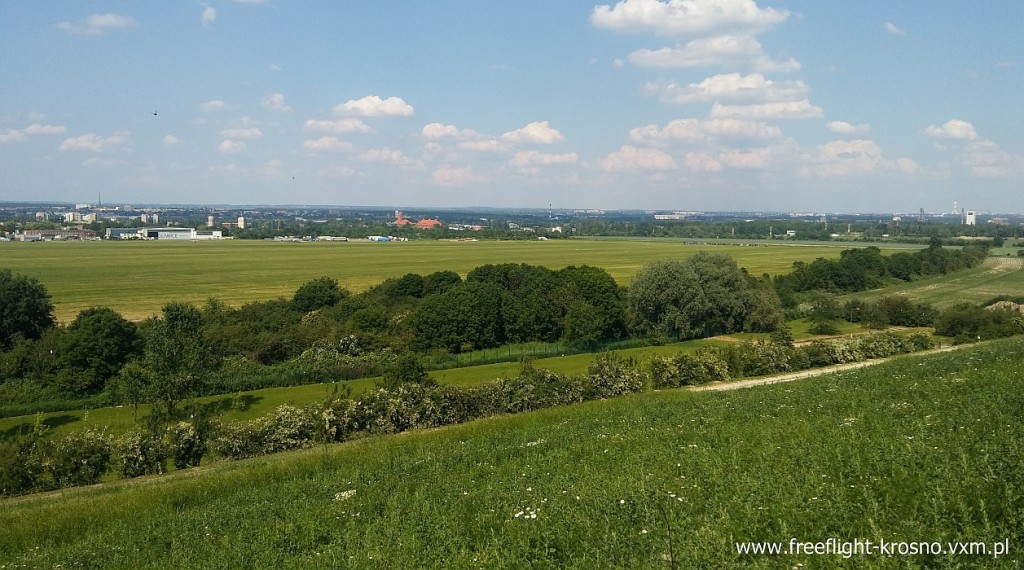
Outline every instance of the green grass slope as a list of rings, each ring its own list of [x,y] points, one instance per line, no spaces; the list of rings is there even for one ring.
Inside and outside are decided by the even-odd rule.
[[[1020,296],[1024,294],[1024,258],[1016,257],[988,257],[980,266],[946,275],[921,279],[876,290],[846,295],[843,299],[854,299],[871,300],[890,295],[904,295],[918,302],[929,303],[938,308],[944,308],[963,302],[982,303],[1000,295]]]
[[[168,477],[128,481],[0,502],[0,567],[160,567],[479,568],[566,567],[578,568],[873,567],[1018,567],[1024,528],[1024,475],[1020,468],[1024,430],[1024,378],[1019,373],[1024,340],[1013,339],[929,357],[907,357],[871,368],[729,393],[661,392],[492,419],[432,431],[369,439],[244,462],[224,463]],[[738,555],[734,541],[823,541],[833,537],[845,540],[1009,542],[1010,552],[998,559],[983,555],[760,555]]]

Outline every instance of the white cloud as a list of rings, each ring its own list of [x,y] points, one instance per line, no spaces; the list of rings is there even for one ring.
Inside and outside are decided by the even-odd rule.
[[[926,129],[926,133],[933,137],[942,139],[946,138],[960,140],[975,140],[977,135],[973,126],[971,123],[958,119],[952,119],[940,126],[930,126]]]
[[[370,149],[362,153],[358,156],[358,160],[363,162],[400,164],[409,164],[411,161],[403,155],[400,150],[384,147],[380,148]]]
[[[460,142],[457,146],[461,149],[476,152],[498,152],[506,150],[507,146],[495,139],[490,138],[488,139]]]
[[[716,37],[696,39],[674,47],[666,47],[655,50],[645,49],[637,50],[629,54],[629,61],[636,66],[670,69],[679,68],[722,66],[729,67],[748,67],[759,72],[789,72],[799,70],[801,65],[793,58],[777,60],[764,54],[762,46],[758,40],[752,36],[725,35]]]
[[[890,22],[885,22],[883,26],[886,32],[892,35],[901,36],[905,36],[906,32],[894,24]]]
[[[82,161],[81,165],[92,168],[104,168],[120,164],[124,164],[124,161],[111,159],[102,159],[93,157]]]
[[[421,135],[424,139],[435,140],[445,138],[462,139],[478,137],[478,133],[471,130],[462,130],[453,125],[434,122],[426,125],[422,128]]]
[[[30,135],[40,135],[63,134],[66,132],[66,127],[54,125],[46,125],[38,123],[33,123],[24,129],[24,133]]]
[[[914,174],[919,168],[916,162],[906,157],[893,160],[885,158],[882,150],[874,141],[865,139],[832,141],[817,147],[817,154],[802,157],[807,164],[801,168],[801,173],[805,175],[809,174],[827,178],[879,172],[889,172],[907,174]]]
[[[313,140],[312,139],[304,141],[303,146],[308,150],[316,152],[350,152],[355,148],[351,142],[341,140],[336,137],[330,136],[324,136],[319,139]]]
[[[770,8],[760,9],[753,0],[669,0],[663,2],[656,0],[622,0],[613,6],[603,5],[596,6],[591,16],[591,21],[596,27],[621,32],[654,32],[661,35],[691,36],[711,34],[726,30],[762,31],[784,21],[789,17],[789,11]]]
[[[612,172],[631,171],[640,169],[647,170],[671,170],[678,167],[671,156],[660,150],[652,148],[640,148],[630,145],[623,145],[619,150],[611,153],[602,160],[600,168],[605,171]]]
[[[843,121],[831,121],[826,124],[826,128],[833,133],[845,135],[852,135],[870,132],[870,125],[866,124],[860,124],[856,125]]]
[[[105,14],[94,14],[87,17],[84,21],[76,22],[61,22],[56,26],[60,29],[74,34],[87,35],[98,35],[112,29],[120,29],[134,27],[137,23],[135,19],[129,16],[124,16],[112,13]]]
[[[783,81],[779,82],[767,79],[761,74],[742,75],[738,73],[729,73],[709,77],[698,83],[691,83],[685,86],[680,86],[673,82],[648,82],[643,89],[647,94],[658,94],[660,101],[679,104],[708,101],[737,100],[779,101],[796,99],[806,94],[810,90],[803,81]]]
[[[541,121],[537,122],[532,122],[521,128],[516,130],[504,133],[501,137],[501,140],[515,144],[529,143],[542,144],[553,144],[561,141],[565,138],[558,130],[551,127],[547,121]]]
[[[243,128],[229,129],[221,131],[221,136],[227,139],[237,139],[250,140],[259,139],[263,137],[262,131],[259,128],[254,127],[250,128]]]
[[[261,103],[263,107],[269,110],[281,112],[291,112],[292,108],[285,102],[285,95],[278,93],[272,94],[262,98]]]
[[[985,178],[1010,177],[1020,173],[1024,173],[1024,156],[1014,156],[1000,148],[995,142],[983,139],[979,139],[968,142],[961,160],[970,170],[972,175]]]
[[[462,168],[454,167],[447,164],[442,164],[432,173],[432,180],[437,184],[443,186],[463,186],[471,183],[482,182],[486,180],[482,177],[475,175],[470,168],[466,167]]]
[[[307,131],[322,132],[338,134],[349,133],[370,133],[374,132],[372,128],[365,124],[362,120],[354,118],[346,118],[333,121],[329,120],[307,120],[303,127]]]
[[[113,149],[126,143],[129,137],[129,133],[125,132],[117,132],[108,137],[104,137],[91,133],[72,138],[65,139],[59,147],[59,151],[80,151],[101,152]]]
[[[207,27],[215,21],[217,16],[217,12],[215,8],[211,7],[207,7],[202,11],[201,22],[203,27]]]
[[[202,112],[214,112],[232,109],[234,107],[221,100],[211,100],[200,104],[199,107]]]
[[[391,97],[382,100],[379,96],[367,96],[357,100],[351,100],[337,106],[333,109],[336,114],[351,114],[365,116],[413,116],[414,108],[399,97]]]
[[[703,152],[689,152],[684,157],[687,168],[693,171],[702,172],[719,172],[724,169],[723,165],[715,158],[710,154]]]
[[[238,141],[227,139],[218,145],[218,151],[223,154],[237,154],[243,152],[247,146],[244,141]]]
[[[284,172],[285,162],[279,159],[271,159],[256,169],[256,174],[261,177],[268,180],[279,180],[284,178]]]
[[[19,130],[11,129],[7,129],[0,133],[0,143],[9,143],[20,142],[25,139],[25,134]]]
[[[776,126],[753,120],[739,119],[716,119],[704,120],[689,118],[671,121],[662,128],[652,124],[630,130],[630,139],[641,144],[668,144],[672,142],[694,142],[712,139],[732,139],[763,140],[774,139],[781,136],[781,130]]]
[[[164,145],[171,146],[182,144],[183,141],[177,137],[172,135],[165,135],[162,140]]]
[[[530,150],[517,152],[510,162],[511,165],[522,168],[548,165],[563,164],[575,164],[578,160],[578,155],[574,153],[557,154],[543,153],[536,151]]]
[[[716,103],[711,107],[710,118],[732,118],[762,120],[795,119],[817,118],[823,116],[822,108],[811,105],[807,99],[796,101],[791,101],[746,105],[724,105]]]

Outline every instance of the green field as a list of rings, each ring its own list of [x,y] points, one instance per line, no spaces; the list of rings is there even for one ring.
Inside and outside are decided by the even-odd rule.
[[[837,257],[844,247],[812,246],[687,245],[678,241],[603,240],[497,241],[463,242],[417,241],[398,243],[374,243],[363,241],[323,243],[292,243],[257,241],[188,242],[86,242],[4,243],[0,249],[0,267],[38,278],[52,295],[58,319],[65,323],[90,306],[110,306],[130,319],[141,319],[156,313],[169,300],[200,302],[215,296],[233,307],[253,301],[291,296],[300,284],[324,274],[336,278],[342,286],[356,293],[389,278],[411,272],[426,274],[441,270],[454,270],[463,275],[480,264],[509,262],[542,265],[556,269],[570,265],[592,265],[604,268],[620,283],[627,284],[638,269],[651,261],[684,258],[711,246],[730,255],[753,275],[785,273],[796,260],[810,261],[818,257]]]
[[[681,390],[645,394],[480,421],[452,427],[363,440],[240,462],[223,462],[187,472],[0,501],[0,567],[106,567],[521,568],[525,567],[632,568],[1019,567],[1024,555],[1024,494],[1020,458],[1024,450],[1024,377],[1020,373],[1024,341],[1019,338],[926,357],[906,357],[871,368],[734,392],[696,394]],[[735,541],[824,541],[829,539],[942,543],[1010,544],[1002,558],[982,554],[874,555],[737,555]]]
[[[916,301],[931,304],[938,308],[948,307],[961,302],[982,303],[1001,295],[1024,296],[1024,259],[1017,257],[989,257],[980,266],[940,276],[927,278],[882,289],[847,295],[842,299],[854,299],[871,300],[890,295],[905,295]]]

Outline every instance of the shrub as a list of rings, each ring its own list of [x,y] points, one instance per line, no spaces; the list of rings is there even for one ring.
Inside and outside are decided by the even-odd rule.
[[[288,405],[281,405],[271,415],[246,422],[234,424],[221,424],[219,435],[213,440],[213,449],[219,455],[234,459],[246,458],[283,451],[308,447],[313,443],[319,425],[312,408],[298,408]]]
[[[176,469],[182,469],[198,466],[207,450],[207,443],[204,430],[196,424],[182,421],[168,429],[167,441]]]
[[[0,442],[0,496],[21,494],[29,492],[35,487],[42,472],[42,467],[37,449],[37,437],[31,436]]]
[[[640,392],[644,390],[646,384],[645,379],[634,359],[630,358],[625,358],[613,352],[606,352],[598,355],[595,361],[588,367],[585,379],[586,384],[584,394],[585,400],[609,398],[625,394]]]
[[[729,370],[726,361],[710,350],[701,349],[694,355],[683,353],[667,358],[658,358],[651,361],[651,374],[653,386],[657,388],[673,388],[729,379]]]
[[[59,488],[97,483],[110,466],[112,443],[110,436],[103,431],[88,428],[48,441],[42,445],[44,470],[50,476],[55,487]]]
[[[118,471],[123,478],[131,478],[149,474],[165,473],[168,450],[164,442],[150,431],[133,430],[125,434],[116,440],[114,446]]]

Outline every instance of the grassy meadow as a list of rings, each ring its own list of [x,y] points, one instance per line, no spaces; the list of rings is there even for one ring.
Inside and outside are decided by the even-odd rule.
[[[441,429],[374,438],[240,462],[223,462],[176,475],[132,480],[0,501],[0,567],[517,568],[529,567],[630,568],[1020,567],[1024,534],[1024,476],[1019,463],[1024,447],[1024,376],[1019,374],[1024,339],[1016,338],[943,354],[904,357],[875,367],[734,392],[700,393],[672,390],[483,420]],[[988,555],[764,555],[738,554],[734,541],[779,541],[788,545],[791,538],[803,541],[845,540],[1009,543],[1010,551],[998,559]]]
[[[845,295],[842,299],[852,299],[873,300],[890,295],[905,295],[918,302],[928,303],[938,308],[945,308],[962,302],[983,303],[999,295],[1024,296],[1024,258],[1016,257],[989,257],[979,266],[945,275],[926,278],[881,289]]]
[[[59,321],[68,322],[86,307],[109,306],[130,319],[139,320],[156,313],[168,301],[177,300],[201,303],[213,296],[234,307],[249,302],[291,296],[301,283],[326,274],[338,280],[341,286],[358,293],[388,278],[411,272],[425,274],[448,269],[464,275],[481,264],[510,262],[542,265],[555,269],[571,265],[594,265],[605,269],[620,283],[626,285],[639,268],[652,261],[685,258],[702,249],[714,248],[729,254],[754,275],[789,272],[795,260],[810,261],[818,257],[836,257],[852,244],[837,246],[735,245],[702,246],[685,244],[679,241],[606,240],[577,240],[452,242],[428,240],[392,243],[350,242],[301,243],[229,240],[214,242],[81,242],[7,243],[0,247],[0,267],[37,278],[51,294]]]

